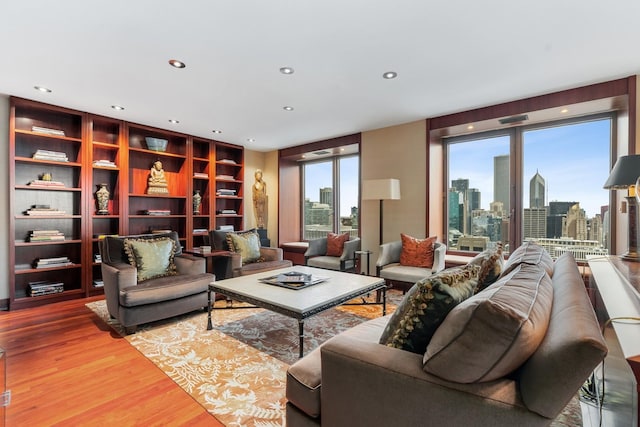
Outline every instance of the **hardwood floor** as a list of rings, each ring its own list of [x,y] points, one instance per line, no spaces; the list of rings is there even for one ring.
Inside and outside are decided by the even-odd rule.
[[[101,298],[94,298],[59,303],[37,308],[0,313],[0,345],[6,352],[6,384],[12,395],[10,404],[6,409],[6,426],[36,426],[55,425],[64,426],[107,425],[130,426],[178,425],[223,426],[218,421],[161,371],[106,325],[83,304]]]

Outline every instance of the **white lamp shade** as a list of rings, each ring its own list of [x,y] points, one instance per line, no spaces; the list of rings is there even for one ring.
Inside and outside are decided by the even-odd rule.
[[[362,187],[362,200],[400,200],[400,183],[398,179],[376,179],[374,180],[364,180]]]

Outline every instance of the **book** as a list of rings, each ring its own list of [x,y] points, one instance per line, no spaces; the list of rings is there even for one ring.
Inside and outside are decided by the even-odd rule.
[[[60,136],[65,136],[65,132],[63,130],[47,128],[38,126],[32,126],[32,130],[33,132],[42,133]]]

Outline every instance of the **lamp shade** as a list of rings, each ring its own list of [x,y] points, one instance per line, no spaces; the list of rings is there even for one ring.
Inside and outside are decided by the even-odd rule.
[[[376,179],[374,180],[364,180],[362,186],[362,200],[400,200],[400,183],[398,179]]]
[[[608,178],[603,187],[606,189],[626,189],[631,186],[636,184],[636,181],[640,175],[640,155],[627,155],[625,156],[621,156],[616,162]]]

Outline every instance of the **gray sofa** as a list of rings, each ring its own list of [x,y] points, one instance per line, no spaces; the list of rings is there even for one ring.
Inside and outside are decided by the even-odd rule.
[[[577,266],[571,254],[565,254],[551,265],[551,278],[547,275],[547,294],[553,298],[548,311],[549,323],[532,355],[509,374],[486,381],[450,381],[425,370],[427,354],[419,354],[378,344],[390,316],[370,320],[336,336],[291,366],[288,371],[286,389],[288,426],[434,426],[548,426],[575,395],[577,391],[606,354],[607,349]],[[459,351],[463,363],[445,359],[448,374],[464,371],[477,360]],[[431,343],[449,320],[453,310],[437,330]],[[473,343],[482,346],[484,335],[476,335]],[[496,290],[490,287],[473,297]],[[470,327],[484,326],[471,322]]]
[[[109,236],[99,241],[99,248],[102,260],[101,267],[108,313],[122,325],[127,333],[133,333],[138,325],[171,317],[207,307],[207,287],[214,279],[214,275],[205,272],[205,259],[182,253],[180,242],[176,232],[114,237]],[[124,248],[124,239],[156,239],[169,237],[177,243],[174,261],[178,274],[138,282],[137,268],[130,264]]]

